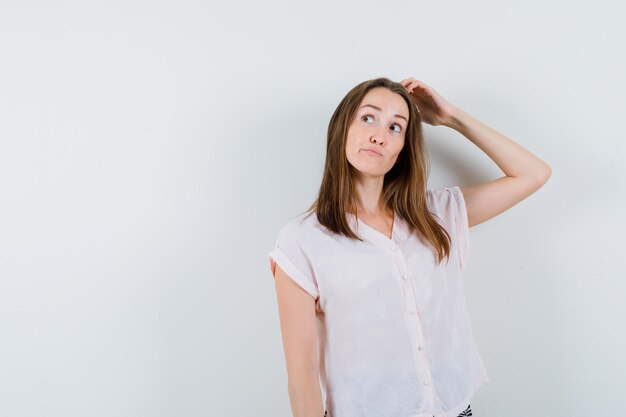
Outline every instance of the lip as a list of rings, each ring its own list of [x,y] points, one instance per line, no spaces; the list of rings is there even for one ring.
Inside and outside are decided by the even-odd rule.
[[[372,155],[382,156],[382,154],[376,150],[372,148],[363,148],[362,150],[367,152],[368,153]]]

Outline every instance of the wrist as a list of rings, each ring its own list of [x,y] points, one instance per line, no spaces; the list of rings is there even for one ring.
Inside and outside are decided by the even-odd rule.
[[[453,105],[452,104],[449,111],[449,115],[446,119],[442,124],[455,130],[461,131],[465,125],[466,118],[470,116],[460,108]]]

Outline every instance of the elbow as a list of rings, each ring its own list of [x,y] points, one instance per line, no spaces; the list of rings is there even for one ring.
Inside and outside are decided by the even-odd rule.
[[[544,163],[544,167],[539,170],[538,171],[535,177],[535,180],[538,186],[540,187],[547,183],[552,173],[552,169],[549,165]]]
[[[550,165],[546,164],[545,163],[545,167],[543,175],[544,183],[548,181],[551,176],[552,172],[552,169]]]

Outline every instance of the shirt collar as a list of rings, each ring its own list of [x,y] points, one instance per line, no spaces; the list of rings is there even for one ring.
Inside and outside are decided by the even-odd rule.
[[[402,243],[408,236],[408,227],[404,219],[395,212],[394,213],[394,220],[391,239],[387,236],[375,229],[371,227],[351,213],[348,214],[348,221],[353,231],[360,237],[366,241],[372,242],[386,251],[391,250],[394,246],[396,247]]]

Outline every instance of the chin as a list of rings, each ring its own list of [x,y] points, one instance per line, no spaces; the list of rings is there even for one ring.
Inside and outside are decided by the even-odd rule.
[[[357,169],[357,170],[360,175],[374,177],[379,176],[383,176],[389,171],[381,171],[375,170],[377,171],[367,170],[363,170]]]

